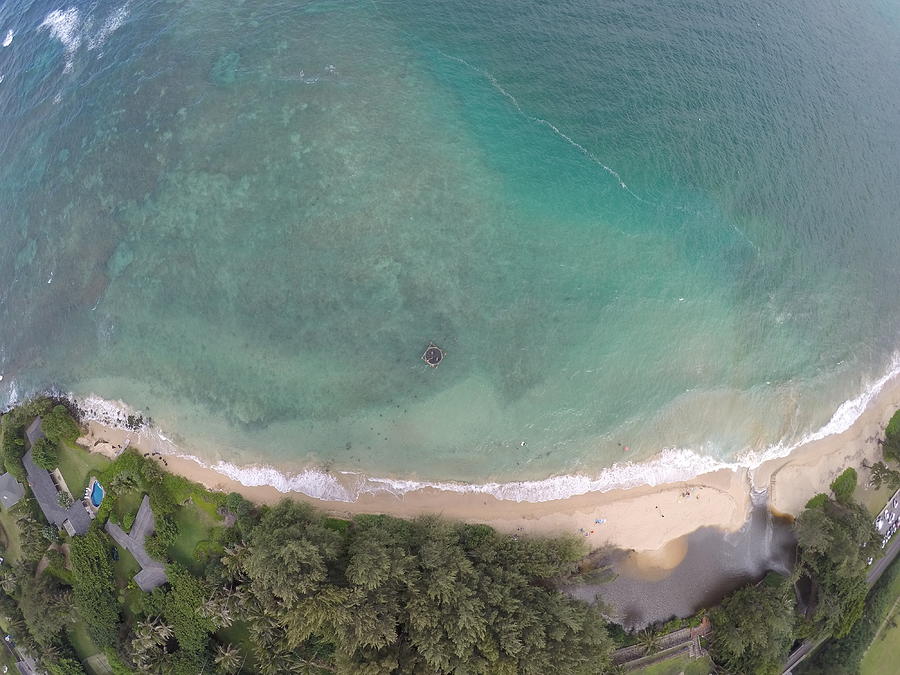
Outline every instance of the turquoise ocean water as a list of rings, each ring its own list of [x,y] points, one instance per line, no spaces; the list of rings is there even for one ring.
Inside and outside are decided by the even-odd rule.
[[[572,474],[598,475],[606,466],[678,449],[720,461],[796,442],[828,424],[837,410],[897,365],[900,269],[900,13],[893,2],[632,0],[543,2],[213,0],[62,2],[9,0],[0,6],[0,313],[0,403],[48,388],[125,402],[148,415],[183,448],[208,460],[268,464],[290,472],[309,466],[423,480],[506,481]],[[430,340],[447,350],[444,364],[431,370],[418,358]]]

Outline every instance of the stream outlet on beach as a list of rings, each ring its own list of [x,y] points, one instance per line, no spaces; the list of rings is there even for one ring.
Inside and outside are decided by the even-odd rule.
[[[657,551],[645,553],[618,551],[610,557],[616,578],[608,583],[579,585],[568,589],[577,597],[591,602],[598,593],[611,612],[610,618],[631,631],[678,617],[690,616],[700,609],[717,604],[724,596],[743,585],[761,578],[769,571],[788,575],[793,565],[796,546],[790,519],[773,515],[768,506],[765,492],[751,494],[752,506],[746,524],[735,532],[726,532],[716,527],[704,527],[671,542]]]

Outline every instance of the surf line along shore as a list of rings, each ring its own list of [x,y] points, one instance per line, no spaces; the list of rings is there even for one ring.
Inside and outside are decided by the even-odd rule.
[[[591,549],[608,545],[661,557],[665,547],[701,527],[716,527],[726,531],[737,531],[746,521],[751,508],[750,490],[768,489],[770,508],[777,513],[796,516],[816,492],[827,492],[829,484],[846,466],[860,467],[864,461],[878,461],[880,437],[892,413],[900,407],[900,379],[894,377],[868,404],[860,416],[846,430],[802,445],[785,457],[768,460],[753,468],[721,469],[679,482],[587,493],[557,500],[537,502],[517,502],[478,492],[458,492],[426,487],[397,496],[388,492],[364,493],[354,502],[316,499],[298,492],[282,492],[269,485],[247,486],[187,456],[174,454],[171,443],[156,443],[151,435],[140,431],[112,428],[91,421],[81,443],[93,451],[113,454],[126,444],[146,452],[163,451],[167,469],[216,490],[237,492],[255,502],[272,504],[286,497],[310,503],[339,517],[360,513],[385,513],[403,517],[432,513],[469,522],[485,523],[501,531],[548,534],[568,533],[583,537]]]

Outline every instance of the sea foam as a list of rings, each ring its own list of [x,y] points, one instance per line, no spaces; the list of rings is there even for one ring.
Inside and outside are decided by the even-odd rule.
[[[392,494],[398,496],[426,488],[462,494],[469,493],[491,495],[499,499],[520,502],[542,502],[563,499],[582,494],[642,486],[652,486],[688,480],[702,474],[724,469],[752,469],[769,460],[784,457],[803,445],[848,430],[888,382],[900,374],[900,353],[895,353],[886,373],[866,387],[859,395],[842,403],[826,424],[793,443],[779,443],[761,451],[743,453],[733,462],[726,462],[690,449],[668,448],[646,461],[617,463],[593,476],[578,474],[552,476],[545,479],[474,484],[451,481],[432,481],[368,476],[360,473],[343,471],[331,473],[309,467],[298,472],[284,472],[264,464],[240,465],[224,461],[210,463],[194,455],[186,454],[167,435],[149,424],[136,432],[147,436],[160,450],[198,463],[248,487],[269,486],[283,493],[296,492],[322,500],[352,502],[364,494]],[[94,395],[79,399],[67,394],[80,410],[84,419],[117,428],[127,428],[129,416],[138,414],[123,403],[110,401]]]
[[[3,47],[7,47],[11,45],[14,35],[14,31],[11,29],[9,29],[6,34],[2,44]]]
[[[68,73],[73,69],[75,55],[82,43],[86,42],[88,50],[94,50],[102,46],[111,34],[121,27],[127,18],[129,2],[127,2],[110,13],[97,30],[93,30],[94,22],[93,17],[83,18],[79,10],[75,7],[70,7],[64,10],[55,10],[47,14],[39,29],[47,29],[63,46],[65,54],[65,63],[64,72]]]
[[[98,31],[88,40],[88,49],[93,50],[103,45],[111,34],[123,25],[128,14],[128,4],[127,2],[112,12],[105,20]]]
[[[81,28],[82,20],[79,10],[73,6],[63,10],[55,10],[47,14],[39,29],[48,29],[51,35],[59,41],[63,46],[65,54],[65,63],[64,72],[70,72],[74,63],[74,55],[82,41]]]

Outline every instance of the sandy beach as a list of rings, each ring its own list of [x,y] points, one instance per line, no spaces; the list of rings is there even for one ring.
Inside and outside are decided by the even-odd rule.
[[[744,525],[751,505],[750,490],[768,489],[770,508],[779,513],[796,516],[811,496],[826,490],[835,476],[847,466],[859,467],[866,461],[875,461],[880,452],[878,441],[889,418],[900,406],[900,379],[891,380],[869,403],[857,420],[845,431],[807,443],[785,457],[767,461],[752,469],[720,470],[677,483],[589,493],[558,500],[539,502],[518,502],[476,493],[461,493],[425,488],[398,496],[388,493],[362,494],[356,502],[323,501],[295,492],[283,493],[270,486],[246,486],[186,456],[167,454],[158,456],[166,468],[218,491],[235,491],[258,503],[272,503],[286,497],[307,501],[337,516],[359,513],[388,513],[406,518],[430,512],[469,522],[486,523],[502,531],[549,534],[570,533],[583,537],[592,549],[610,545],[642,553],[634,564],[648,571],[672,568],[685,556],[681,538],[700,527],[716,527],[732,532]],[[112,428],[91,421],[88,434],[80,441],[94,451],[113,456],[129,445],[148,452],[160,450],[145,433]]]

